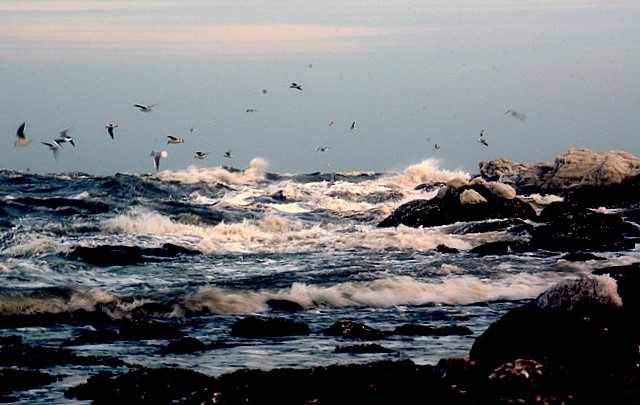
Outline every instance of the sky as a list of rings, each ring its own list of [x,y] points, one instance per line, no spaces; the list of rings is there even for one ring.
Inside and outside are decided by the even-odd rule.
[[[19,1],[0,1],[0,168],[46,173],[82,172],[99,175],[154,172],[150,151],[168,151],[159,168],[169,170],[228,165],[245,169],[255,157],[266,161],[270,172],[284,173],[372,171],[396,172],[429,158],[438,159],[440,168],[478,173],[478,163],[499,158],[520,162],[548,162],[574,146],[600,151],[623,150],[640,157],[640,3],[635,0],[607,1],[527,0],[519,1],[480,0],[476,1],[403,0],[306,2],[285,0],[225,1],[185,0]],[[57,160],[45,145],[67,126],[76,146],[64,143]],[[26,147],[14,147],[16,129],[25,121],[25,135],[34,141]],[[140,112],[133,104],[157,104],[150,113]],[[104,127],[110,123],[118,124],[113,141]],[[184,139],[183,144],[167,144],[169,134]],[[504,113],[510,109],[525,114],[524,121]],[[203,160],[194,159],[195,150],[211,153]],[[488,147],[477,142],[483,129]],[[300,83],[302,90],[290,89],[291,82]],[[232,150],[233,159],[222,157],[226,150]],[[323,153],[317,147],[331,147]]]

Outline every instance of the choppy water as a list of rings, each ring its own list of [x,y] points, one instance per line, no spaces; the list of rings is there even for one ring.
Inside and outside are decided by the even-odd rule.
[[[431,198],[437,193],[414,190],[419,184],[444,181],[469,174],[442,170],[429,160],[395,174],[355,173],[269,174],[263,161],[256,158],[246,170],[217,167],[176,172],[164,171],[154,175],[120,174],[102,177],[78,173],[45,175],[0,170],[0,317],[6,318],[17,315],[70,313],[100,309],[114,319],[128,318],[151,302],[168,309],[153,315],[158,319],[171,320],[185,332],[207,343],[216,340],[242,344],[236,347],[184,355],[160,355],[155,352],[168,343],[165,339],[72,346],[77,354],[115,356],[127,362],[153,367],[174,366],[197,370],[215,376],[241,368],[305,367],[352,362],[368,362],[386,358],[409,358],[419,364],[434,364],[443,357],[466,356],[475,338],[506,311],[535,296],[560,280],[581,277],[597,268],[639,261],[639,251],[606,254],[603,262],[569,263],[554,255],[540,253],[515,256],[477,256],[466,252],[478,244],[509,237],[503,233],[459,234],[462,224],[427,229],[379,228],[375,225],[402,203],[417,198]],[[457,324],[472,328],[474,336],[424,337],[393,336],[379,343],[395,353],[357,355],[333,352],[335,347],[358,343],[322,335],[321,330],[344,318],[388,331],[407,323],[441,326]],[[99,267],[66,256],[77,246],[118,245],[157,247],[167,243],[201,251],[202,255],[187,255],[135,265]],[[231,324],[249,314],[276,315],[306,322],[313,332],[309,336],[254,340],[231,337]],[[21,335],[26,344],[55,347],[92,326],[77,322],[27,324],[3,327],[0,336]],[[54,385],[20,393],[21,402],[79,402],[63,399],[64,390],[109,367],[62,366],[44,370],[60,377]],[[270,311],[266,301],[273,298],[292,300],[304,307],[302,311],[282,314]],[[441,254],[434,250],[440,243],[461,250],[459,254]]]

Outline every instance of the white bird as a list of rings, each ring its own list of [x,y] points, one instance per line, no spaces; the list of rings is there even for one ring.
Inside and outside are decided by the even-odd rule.
[[[201,160],[205,158],[209,153],[210,152],[206,152],[196,151],[195,154],[194,158],[200,159]]]
[[[191,133],[195,132],[196,130],[196,128],[190,128],[189,131]]]
[[[331,149],[331,147],[326,146],[324,147],[318,147],[317,146],[316,151],[323,152],[327,151]]]
[[[25,123],[23,122],[18,129],[16,135],[16,139],[14,143],[14,147],[19,146],[23,147],[29,145],[32,141],[32,140],[26,137],[24,133]]]
[[[356,128],[355,124],[357,123],[354,121],[351,126],[350,128],[351,130],[355,130]]]
[[[104,127],[106,128],[111,138],[114,139],[114,134],[113,130],[118,127],[118,125],[113,123],[111,123]]]
[[[302,86],[301,85],[294,82],[292,84],[291,82],[290,88],[300,90],[302,90]]]
[[[329,126],[334,126],[335,125],[335,121],[330,121],[329,124]]]
[[[515,110],[509,109],[504,114],[504,115],[508,115],[513,118],[519,119],[520,121],[524,122],[526,118],[526,115],[523,113],[519,112]]]
[[[167,143],[168,144],[173,144],[184,143],[184,140],[173,136],[167,136],[169,139]]]
[[[228,158],[233,158],[233,156],[230,150],[229,150],[224,153],[223,157]]]
[[[480,133],[480,139],[479,137],[478,142],[486,146],[488,146],[488,142],[484,139],[484,130],[481,130]]]
[[[73,127],[68,127],[59,132],[59,138],[56,138],[55,141],[61,148],[61,144],[67,142],[71,143],[75,148],[75,144],[73,139],[74,138],[69,135],[68,136],[68,131]]]
[[[437,144],[435,144],[434,147],[434,151],[438,151],[442,148]]]
[[[160,159],[163,158],[167,158],[169,153],[165,151],[157,152],[153,150],[152,151],[150,155],[153,159],[154,168],[155,168],[157,172],[159,169]]]
[[[57,160],[60,147],[60,146],[55,140],[51,142],[41,142],[42,144],[46,146],[53,152],[54,158],[55,159]]]
[[[139,104],[134,104],[135,107],[139,108],[140,111],[143,112],[147,113],[153,111],[152,107],[154,107],[158,105],[157,102],[156,104],[152,104],[147,106]]]
[[[245,110],[247,111],[245,112],[250,113],[254,113],[258,111],[254,108],[249,108]]]

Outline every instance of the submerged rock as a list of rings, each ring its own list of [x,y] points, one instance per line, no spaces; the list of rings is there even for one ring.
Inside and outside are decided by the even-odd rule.
[[[197,255],[202,253],[198,251],[186,248],[169,243],[165,243],[162,247],[156,248],[142,248],[137,246],[115,245],[102,245],[93,247],[85,246],[76,246],[73,251],[67,254],[67,257],[72,260],[80,260],[98,266],[117,266],[137,264],[158,261],[167,258],[172,258],[181,255]]]
[[[349,339],[376,340],[383,339],[387,336],[383,331],[372,328],[364,324],[348,320],[343,320],[335,323],[323,331],[324,335],[333,336],[337,336]]]
[[[304,323],[282,318],[272,317],[266,317],[250,316],[239,320],[233,324],[231,331],[231,335],[252,338],[293,336],[310,334],[310,329],[308,325]]]

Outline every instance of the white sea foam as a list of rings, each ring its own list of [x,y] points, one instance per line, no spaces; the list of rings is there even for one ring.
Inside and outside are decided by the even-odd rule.
[[[439,168],[439,160],[431,158],[416,164],[411,165],[404,170],[401,174],[388,176],[384,178],[385,183],[397,187],[404,189],[411,189],[422,184],[436,182],[447,182],[455,178],[460,178],[467,181],[470,177],[470,173],[460,170],[452,171]]]
[[[184,305],[191,310],[205,310],[222,314],[259,312],[267,309],[266,302],[270,299],[284,299],[298,303],[305,309],[329,307],[339,307],[362,306],[385,307],[404,305],[423,305],[434,304],[461,305],[507,299],[516,300],[533,298],[549,287],[549,279],[525,273],[521,273],[494,280],[481,279],[467,275],[458,275],[446,277],[440,281],[422,281],[406,276],[393,277],[364,282],[349,282],[331,286],[320,286],[294,282],[290,288],[277,291],[248,291],[232,290],[215,287],[208,287],[190,295],[185,300]]]
[[[56,241],[47,238],[28,236],[19,243],[0,251],[0,255],[17,256],[35,256],[60,253],[68,250],[69,249]]]
[[[80,310],[93,311],[97,305],[107,304],[113,302],[114,298],[109,294],[99,289],[73,288],[68,293],[59,295],[34,294],[22,293],[0,296],[0,313],[3,315],[24,315],[42,313],[54,313],[71,312]]]
[[[253,158],[250,163],[249,168],[241,171],[231,171],[224,167],[220,166],[209,168],[199,168],[192,166],[185,170],[179,171],[162,171],[155,176],[162,181],[170,181],[179,182],[184,184],[207,183],[246,184],[264,180],[266,171],[268,165],[265,159],[259,158]]]

